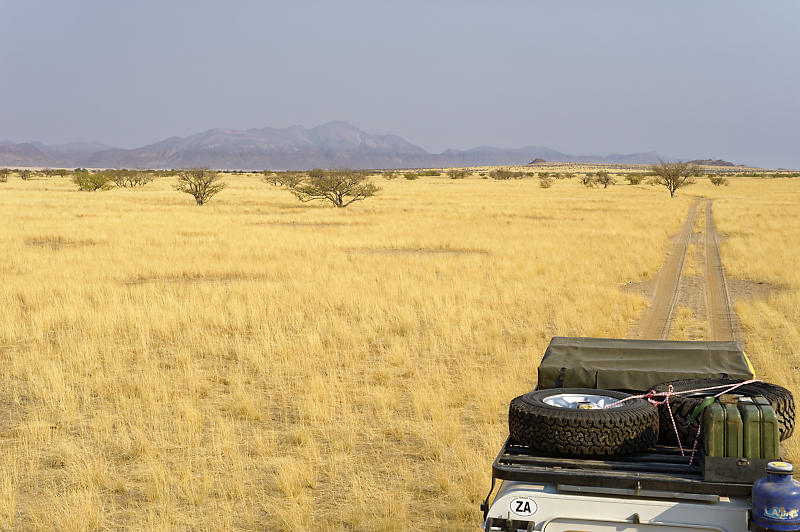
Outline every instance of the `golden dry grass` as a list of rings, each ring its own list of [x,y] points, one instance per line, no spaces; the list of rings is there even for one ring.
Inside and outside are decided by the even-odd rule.
[[[646,305],[642,297],[620,288],[625,282],[645,280],[657,271],[692,199],[686,193],[671,201],[665,190],[628,186],[589,190],[571,180],[559,180],[547,191],[534,179],[505,182],[436,178],[381,180],[382,194],[344,210],[299,203],[290,195],[250,177],[230,176],[229,187],[202,209],[171,189],[167,178],[138,190],[80,193],[64,180],[11,181],[0,186],[2,292],[0,302],[0,528],[16,530],[308,530],[406,530],[416,523],[448,531],[477,528],[479,503],[488,489],[491,460],[507,434],[507,401],[533,387],[540,355],[552,335],[623,336]],[[798,198],[780,192],[799,188],[800,182],[763,183],[775,190],[776,209],[751,197],[762,189],[738,179],[722,191],[701,184],[689,192],[723,195],[717,205],[720,230],[733,234],[721,251],[735,274],[745,275],[756,246],[761,267],[751,273],[794,288],[766,303],[739,304],[751,353],[762,371],[786,362],[797,333],[800,280],[791,268],[792,253],[761,246],[759,232],[778,233],[769,222],[785,222]],[[740,227],[733,205],[747,205],[758,225]]]
[[[733,179],[729,187],[707,191],[708,195],[716,198],[714,205],[716,223],[724,238],[720,250],[728,277],[773,285],[777,289],[765,297],[757,297],[759,286],[753,286],[753,295],[737,300],[735,309],[739,318],[746,350],[753,360],[758,375],[763,379],[780,384],[792,390],[797,400],[800,400],[800,270],[798,266],[800,255],[800,180],[794,179]],[[796,435],[786,443],[789,459],[800,464],[800,438]]]

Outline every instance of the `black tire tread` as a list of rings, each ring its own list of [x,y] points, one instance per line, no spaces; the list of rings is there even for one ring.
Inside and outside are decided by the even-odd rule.
[[[549,393],[561,393],[577,391],[574,389],[552,389],[535,391],[518,397],[511,401],[509,409],[509,433],[513,441],[543,452],[569,456],[588,457],[624,455],[642,451],[654,445],[658,437],[659,419],[657,409],[643,399],[634,399],[617,408],[604,410],[578,410],[559,408],[543,404],[539,401],[530,402],[531,394],[545,396]],[[585,392],[616,394],[621,398],[628,395],[618,392],[609,392],[597,390],[581,390]]]

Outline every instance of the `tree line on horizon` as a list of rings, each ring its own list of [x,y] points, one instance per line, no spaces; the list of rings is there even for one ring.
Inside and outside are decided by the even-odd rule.
[[[415,180],[421,177],[445,175],[451,179],[463,179],[476,173],[483,179],[506,180],[538,177],[540,188],[550,188],[556,180],[578,178],[583,185],[592,188],[600,186],[605,189],[617,183],[614,174],[604,170],[583,173],[518,171],[502,168],[486,171],[453,168],[448,170],[429,169],[418,171],[384,171],[337,169],[330,170],[316,169],[305,171],[262,171],[263,180],[270,185],[285,188],[301,202],[320,201],[327,202],[338,208],[345,208],[353,203],[373,196],[382,190],[368,179],[377,174],[388,180],[402,177],[408,180]],[[203,168],[174,169],[170,170],[120,169],[91,170],[78,168],[73,170],[59,169],[45,169],[39,170],[0,168],[0,182],[6,182],[11,174],[16,174],[21,180],[30,180],[36,176],[70,178],[80,191],[102,191],[117,187],[126,188],[142,187],[157,178],[176,177],[173,190],[191,195],[198,206],[204,205],[228,185],[221,177],[223,173],[252,174],[246,171],[220,171]],[[651,166],[647,172],[628,172],[620,174],[630,185],[646,184],[665,187],[673,198],[679,189],[695,184],[697,179],[704,175],[702,168],[690,162],[663,162]],[[800,172],[775,172],[763,174],[751,173],[739,174],[745,177],[800,177]],[[714,186],[728,186],[727,172],[705,174]]]

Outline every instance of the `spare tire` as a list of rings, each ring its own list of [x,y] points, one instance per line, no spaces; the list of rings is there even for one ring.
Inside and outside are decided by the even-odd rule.
[[[529,392],[512,400],[509,409],[509,432],[512,441],[546,453],[580,457],[624,455],[642,451],[654,445],[658,438],[659,419],[657,409],[644,399],[631,399],[622,403],[617,401],[628,398],[629,394],[616,391],[576,388],[555,388]]]
[[[735,388],[731,393],[735,395],[754,396],[760,395],[767,399],[775,411],[778,420],[780,439],[784,440],[790,437],[794,428],[795,414],[793,394],[788,390],[775,384],[763,382],[754,382]],[[694,442],[702,416],[699,416],[687,426],[686,422],[705,397],[716,395],[725,389],[716,389],[703,392],[696,392],[691,394],[670,396],[669,404],[683,445],[691,446]],[[666,382],[654,386],[654,391],[664,393],[672,385],[674,393],[702,388],[736,384],[745,381],[733,379],[691,379]],[[666,404],[659,406],[661,443],[676,445],[675,431]]]

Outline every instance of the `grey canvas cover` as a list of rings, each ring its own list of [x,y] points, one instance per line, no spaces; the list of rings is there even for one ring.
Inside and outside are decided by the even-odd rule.
[[[750,363],[737,342],[709,341],[678,341],[553,337],[538,369],[538,388],[573,387],[643,391],[650,390],[653,385],[671,380],[713,378],[750,379],[754,377]]]

